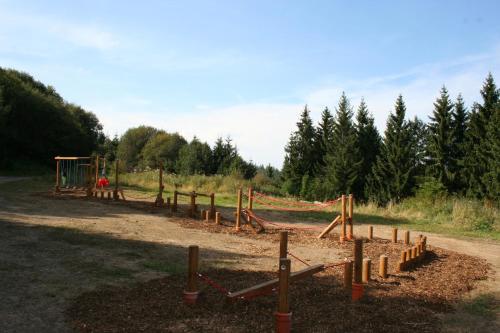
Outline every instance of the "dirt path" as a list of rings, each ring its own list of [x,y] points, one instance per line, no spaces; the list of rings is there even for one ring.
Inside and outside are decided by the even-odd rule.
[[[278,246],[265,241],[246,239],[225,234],[209,234],[200,230],[184,228],[165,216],[144,213],[119,205],[108,205],[91,201],[52,199],[42,197],[0,192],[0,295],[0,317],[5,319],[0,321],[0,332],[61,332],[68,331],[63,313],[70,300],[83,292],[105,284],[128,284],[149,279],[180,270],[185,260],[186,247],[192,243],[200,246],[204,266],[226,267],[255,270],[268,270],[275,269]],[[343,257],[336,249],[311,250],[304,246],[296,246],[294,252],[313,262],[324,262]]]
[[[25,194],[21,189],[5,193],[0,192],[0,296],[0,332],[64,332],[69,330],[65,321],[64,311],[72,299],[83,292],[107,284],[130,284],[182,270],[187,246],[194,243],[200,246],[203,265],[251,270],[275,270],[278,245],[269,241],[237,237],[233,235],[218,233],[207,233],[201,230],[184,228],[174,219],[158,214],[148,214],[117,204],[105,204],[93,201],[55,199]],[[453,239],[436,235],[426,234],[431,244],[485,258],[494,266],[498,278],[500,245],[496,243]],[[330,262],[344,257],[345,253],[333,248],[318,248],[305,245],[296,245],[292,243],[289,248],[297,255],[314,263]],[[390,236],[390,227],[375,226],[377,236]],[[485,283],[483,288],[499,292],[497,280]]]

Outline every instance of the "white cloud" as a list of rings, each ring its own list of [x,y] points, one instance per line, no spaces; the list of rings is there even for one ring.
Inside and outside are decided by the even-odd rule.
[[[118,36],[109,31],[105,28],[95,23],[89,22],[71,22],[55,17],[44,16],[25,13],[19,13],[11,11],[6,8],[1,8],[0,15],[0,27],[4,32],[10,30],[15,31],[18,43],[21,35],[18,33],[25,30],[30,37],[30,42],[36,42],[38,34],[47,34],[57,39],[62,40],[76,46],[83,47],[105,51],[118,47],[122,42]],[[23,52],[40,52],[35,50],[31,51],[24,50]],[[32,48],[32,45],[26,45]],[[19,50],[19,47],[14,48]]]
[[[218,107],[201,104],[194,106],[192,112],[180,113],[176,110],[159,109],[152,103],[139,98],[126,98],[119,101],[88,107],[97,113],[109,135],[122,134],[127,128],[144,124],[179,132],[189,140],[194,136],[212,143],[219,136],[231,136],[238,147],[242,156],[260,164],[270,163],[275,166],[281,167],[284,155],[284,147],[298,119],[303,107],[306,102],[312,111],[312,118],[317,121],[324,106],[335,108],[342,90],[346,92],[355,108],[363,96],[366,100],[380,130],[384,129],[388,113],[392,111],[395,99],[401,92],[405,99],[408,111],[408,117],[418,116],[425,122],[432,111],[433,103],[442,85],[446,84],[453,100],[460,91],[469,105],[480,98],[479,90],[489,70],[497,77],[500,72],[500,52],[496,51],[491,54],[467,57],[441,64],[429,64],[410,69],[404,73],[341,83],[312,90],[300,98],[302,103],[257,103]]]

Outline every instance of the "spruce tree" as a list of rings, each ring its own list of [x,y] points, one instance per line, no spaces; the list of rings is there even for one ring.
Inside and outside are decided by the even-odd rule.
[[[395,108],[395,112],[390,114],[388,119],[380,154],[378,155],[369,180],[371,199],[381,204],[385,204],[390,201],[398,202],[403,198],[411,193],[411,181],[413,176],[415,159],[412,154],[416,150],[412,146],[411,133],[409,124],[405,119],[406,108],[402,97],[400,94],[396,101]]]
[[[450,191],[452,189],[455,175],[453,172],[456,170],[452,153],[453,151],[453,138],[452,115],[452,110],[453,106],[448,93],[447,89],[443,86],[440,92],[440,96],[434,104],[434,110],[430,120],[429,126],[428,159],[429,170],[430,176],[432,176]]]
[[[326,175],[327,183],[330,188],[330,195],[337,195],[345,193],[352,193],[354,185],[359,173],[359,168],[361,164],[361,160],[359,156],[359,151],[357,147],[356,136],[356,131],[352,121],[353,113],[352,108],[344,92],[340,99],[336,112],[333,128],[332,146],[329,148],[325,159],[326,163]]]
[[[487,191],[484,181],[484,177],[488,170],[489,158],[489,152],[486,138],[489,124],[499,99],[499,93],[490,72],[481,90],[481,95],[483,99],[482,104],[475,103],[470,116],[469,128],[467,134],[467,154],[465,162],[467,177],[467,195],[475,197],[482,197],[486,195]]]
[[[487,172],[482,176],[482,181],[485,187],[485,195],[487,199],[495,201],[499,206],[500,202],[500,102],[496,105],[487,128],[485,148],[487,156]]]
[[[327,152],[329,148],[332,144],[333,130],[334,120],[332,115],[327,107],[323,111],[321,115],[321,119],[317,127],[315,135],[315,163],[316,161],[315,176],[320,175],[324,173],[325,161],[325,157]]]
[[[466,176],[464,168],[465,167],[466,145],[466,136],[468,120],[468,114],[461,94],[459,94],[453,108],[452,117],[453,142],[452,155],[454,168],[453,172],[455,176],[450,190],[454,193],[462,194],[466,188]]]
[[[365,192],[365,188],[368,177],[376,160],[376,156],[379,154],[381,142],[381,138],[377,129],[374,123],[374,118],[370,115],[365,101],[362,99],[357,111],[356,120],[356,144],[362,161],[360,165],[359,172],[354,188],[354,194],[357,200],[364,201],[368,198]]]
[[[314,142],[314,136],[315,134],[310,113],[306,105],[297,124],[297,130],[292,134],[288,143],[285,149],[286,154],[283,168],[284,188],[288,193],[295,195],[301,194],[303,180],[306,175],[307,180],[313,173],[315,161],[314,156],[315,149]]]

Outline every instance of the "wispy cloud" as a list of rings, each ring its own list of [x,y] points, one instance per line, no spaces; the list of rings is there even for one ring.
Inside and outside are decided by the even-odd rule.
[[[84,22],[66,21],[56,17],[43,16],[27,13],[18,13],[7,8],[3,7],[0,12],[0,26],[3,31],[12,30],[17,32],[16,37],[19,41],[20,36],[19,32],[25,31],[33,36],[49,35],[53,38],[61,40],[76,46],[100,50],[102,51],[114,49],[121,44],[120,38],[115,34],[108,30],[107,28],[93,22]]]
[[[331,108],[335,107],[342,91],[346,92],[353,105],[357,105],[362,97],[366,100],[380,130],[384,130],[387,117],[399,93],[403,94],[408,108],[408,117],[418,116],[426,122],[432,110],[432,104],[437,96],[442,85],[446,84],[453,98],[461,92],[468,104],[479,99],[479,91],[486,75],[490,70],[497,78],[500,73],[500,53],[498,48],[491,53],[467,57],[437,64],[427,64],[410,69],[402,73],[380,77],[371,77],[357,81],[347,81],[311,90],[298,98],[299,103],[255,103],[216,107],[205,104],[195,105],[190,112],[180,113],[180,110],[171,110],[159,107],[153,103],[145,102],[140,98],[131,98],[88,107],[96,112],[103,123],[108,134],[122,134],[127,128],[143,124],[158,127],[170,131],[178,131],[188,139],[195,136],[212,143],[219,136],[231,136],[244,157],[263,164],[270,163],[277,167],[281,166],[284,155],[284,147],[295,126],[303,106],[307,103],[312,111],[312,118],[317,121],[323,108],[327,106]]]

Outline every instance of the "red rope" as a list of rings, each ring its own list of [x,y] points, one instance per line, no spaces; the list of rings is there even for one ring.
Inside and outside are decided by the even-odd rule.
[[[311,266],[308,263],[296,256],[291,253],[292,252],[287,251],[288,254],[294,258],[307,266]]]
[[[257,196],[263,198],[267,199],[267,200],[276,202],[283,203],[294,206],[306,206],[321,207],[325,208],[330,206],[337,202],[339,198],[321,203],[313,203],[297,201],[293,201],[284,199],[280,199],[275,197],[269,196],[255,191],[252,193]]]
[[[264,225],[268,224],[276,227],[281,229],[290,230],[307,230],[322,231],[323,229],[324,228],[318,227],[299,227],[295,225],[285,224],[286,223],[273,222],[269,221],[257,216],[251,211],[249,210],[245,210],[250,216],[252,218],[260,222]]]
[[[317,206],[314,208],[303,208],[283,207],[273,205],[257,198],[258,197],[253,197],[253,198],[256,202],[260,204],[276,210],[286,211],[299,212],[307,212],[318,211],[322,211],[329,207],[330,206]]]
[[[221,293],[227,296],[228,295],[230,294],[230,291],[220,285],[206,276],[202,275],[201,273],[197,273],[198,277],[203,280],[203,281],[217,290]]]

